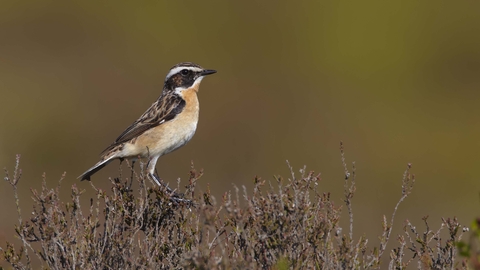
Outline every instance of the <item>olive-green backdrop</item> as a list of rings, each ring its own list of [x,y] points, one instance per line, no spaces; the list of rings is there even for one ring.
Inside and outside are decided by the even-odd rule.
[[[466,225],[478,214],[480,183],[480,1],[220,1],[0,1],[0,167],[13,168],[16,153],[22,154],[23,179],[20,185],[20,197],[24,216],[28,217],[31,207],[29,187],[39,188],[44,171],[52,187],[66,170],[63,194],[68,199],[70,184],[76,184],[93,194],[88,182],[80,182],[75,178],[98,160],[99,154],[159,96],[165,76],[171,66],[181,61],[192,61],[219,72],[204,80],[199,93],[201,112],[197,132],[191,142],[181,149],[160,159],[157,167],[161,177],[173,185],[180,176],[185,182],[192,159],[198,169],[203,168],[205,173],[198,186],[199,192],[210,186],[217,199],[234,184],[251,186],[255,174],[269,180],[274,175],[289,175],[285,160],[289,160],[297,171],[303,166],[322,173],[322,190],[332,192],[333,199],[341,205],[343,178],[338,142],[345,142],[348,163],[357,162],[357,193],[354,198],[355,238],[364,233],[374,244],[381,229],[382,214],[389,215],[401,194],[401,178],[408,162],[412,162],[417,181],[413,193],[399,209],[394,234],[398,234],[406,218],[421,227],[421,217],[429,214],[433,229],[438,228],[442,216],[456,216]],[[0,187],[0,245],[13,238],[16,217],[13,194],[5,181]],[[99,187],[109,189],[107,177],[118,175],[118,162],[114,162],[92,178]]]

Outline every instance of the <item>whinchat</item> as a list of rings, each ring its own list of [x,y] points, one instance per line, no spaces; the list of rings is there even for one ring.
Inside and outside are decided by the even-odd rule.
[[[183,62],[172,67],[166,77],[161,95],[139,119],[135,121],[108,147],[102,152],[100,161],[77,178],[89,181],[91,176],[115,159],[130,159],[134,161],[139,158],[148,160],[147,167],[148,175],[160,186],[160,181],[154,173],[158,158],[175,150],[186,144],[193,136],[196,130],[199,117],[199,103],[197,95],[201,81],[206,76],[217,72],[213,70],[205,69],[198,65],[190,62]]]

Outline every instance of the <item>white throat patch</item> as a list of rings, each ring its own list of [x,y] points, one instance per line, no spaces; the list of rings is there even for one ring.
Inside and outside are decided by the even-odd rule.
[[[200,84],[200,83],[204,77],[205,76],[201,76],[197,78],[193,84],[193,85],[187,88],[185,87],[177,87],[174,89],[176,94],[181,95],[181,93],[185,90],[190,89],[188,88],[193,88],[197,87],[198,89],[198,84]]]

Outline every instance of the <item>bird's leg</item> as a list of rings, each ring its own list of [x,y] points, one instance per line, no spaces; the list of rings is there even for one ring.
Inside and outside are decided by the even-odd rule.
[[[183,202],[188,204],[192,204],[192,201],[185,199],[182,198],[184,194],[179,194],[172,189],[167,185],[163,183],[160,179],[155,173],[155,166],[158,159],[158,157],[151,157],[147,165],[147,169],[149,177],[160,187],[164,187],[167,192],[168,192],[170,196],[170,200],[175,203]]]
[[[159,179],[154,175],[154,172],[157,160],[158,160],[158,156],[152,156],[154,157],[150,157],[148,161],[147,166],[148,175],[158,186],[162,186],[160,183]]]
[[[158,157],[153,156],[155,157],[150,157],[150,158],[147,165],[147,169],[148,173],[151,178],[158,186],[162,187],[162,186],[170,193],[174,193],[174,189],[173,191],[168,185],[165,185],[155,173],[155,166],[158,159]]]
[[[176,204],[181,203],[181,202],[187,204],[188,206],[192,206],[193,205],[193,201],[186,199],[183,198],[183,194],[180,194],[175,191],[161,181],[158,176],[152,173],[148,173],[148,174],[154,181],[158,186],[163,187],[164,187],[170,197],[170,201],[171,201]]]
[[[175,194],[176,194],[174,190],[171,189],[168,185],[164,184],[158,176],[154,174],[150,173],[149,174],[149,175],[156,184],[161,187],[164,187],[168,193]]]
[[[131,180],[129,188],[130,190],[133,184],[134,172],[134,168],[135,160],[132,160],[131,165]]]

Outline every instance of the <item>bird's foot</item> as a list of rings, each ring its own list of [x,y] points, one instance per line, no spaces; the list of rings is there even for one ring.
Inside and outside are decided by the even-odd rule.
[[[159,177],[153,174],[149,174],[149,175],[154,181],[157,185],[165,189],[166,193],[170,196],[170,201],[176,205],[180,204],[181,203],[191,206],[193,205],[193,201],[192,200],[184,199],[184,194],[180,193],[178,193],[160,180]]]

